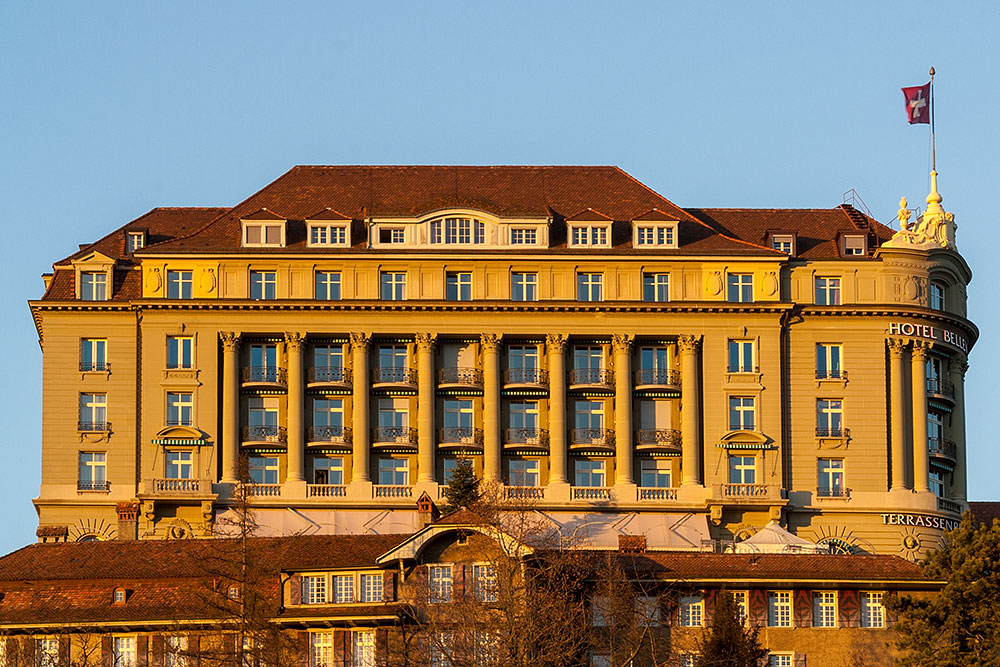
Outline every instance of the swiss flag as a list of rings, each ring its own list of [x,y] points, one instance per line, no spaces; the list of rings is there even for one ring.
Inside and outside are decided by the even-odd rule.
[[[906,101],[906,111],[909,124],[930,124],[930,83],[921,86],[901,88]]]

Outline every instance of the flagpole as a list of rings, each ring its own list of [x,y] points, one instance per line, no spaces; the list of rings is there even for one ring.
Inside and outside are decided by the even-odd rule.
[[[934,84],[933,86],[935,70],[932,65],[929,70],[930,78],[930,112],[931,128],[932,132],[931,136],[932,140],[932,171],[936,171],[936,155],[935,132],[934,96]]]

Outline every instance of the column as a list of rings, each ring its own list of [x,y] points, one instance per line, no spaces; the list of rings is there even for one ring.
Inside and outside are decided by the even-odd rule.
[[[303,349],[305,345],[305,333],[289,332],[284,334],[288,361],[287,428],[287,468],[286,482],[304,481],[304,439],[303,418],[304,394]]]
[[[222,411],[222,483],[236,483],[238,479],[239,424],[239,379],[240,367],[239,360],[240,338],[239,333],[229,332],[220,332],[219,336],[223,346]]]
[[[699,463],[701,452],[701,442],[699,425],[700,405],[700,389],[699,376],[701,336],[695,335],[683,335],[678,338],[681,376],[682,467],[683,485],[703,485]]]
[[[633,484],[633,455],[631,358],[634,336],[630,334],[613,334],[612,341],[614,355],[615,389],[615,406],[616,484]]]
[[[566,457],[567,459],[565,416],[566,411],[565,398],[566,389],[565,382],[565,351],[568,337],[564,334],[547,334],[546,345],[549,373],[549,404],[548,408],[550,453],[549,484],[566,484]]]
[[[954,397],[955,403],[951,416],[951,427],[950,432],[951,440],[956,444],[956,466],[953,474],[952,499],[965,503],[967,499],[967,473],[964,383],[965,374],[968,368],[967,358],[957,354],[950,360],[949,373],[954,389]]]
[[[417,351],[418,396],[418,472],[417,483],[433,483],[435,479],[435,459],[434,454],[435,442],[434,425],[435,403],[435,369],[434,356],[437,334],[419,333],[415,336]]]
[[[352,450],[353,454],[352,467],[352,482],[370,482],[369,469],[369,368],[368,370],[370,335],[363,333],[351,333],[350,337],[353,369],[352,374]]]
[[[926,364],[928,345],[925,341],[913,341],[911,349],[911,371],[912,381],[911,385],[913,449],[914,490],[918,492],[929,492],[927,422],[926,377]]]
[[[484,461],[483,480],[497,482],[501,477],[500,409],[499,350],[502,338],[499,334],[481,334],[483,382],[483,417]]]
[[[892,473],[891,484],[891,490],[903,490],[908,488],[906,481],[905,438],[905,389],[903,385],[904,365],[903,358],[906,346],[906,341],[899,339],[889,339],[887,342],[890,359],[890,377],[889,381],[890,397],[891,469]]]

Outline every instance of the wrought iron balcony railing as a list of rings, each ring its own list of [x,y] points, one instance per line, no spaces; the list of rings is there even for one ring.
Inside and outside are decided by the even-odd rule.
[[[287,443],[287,433],[286,428],[275,425],[249,425],[242,428],[242,438],[243,442]]]
[[[341,426],[313,426],[308,428],[307,433],[308,442],[343,443],[351,443],[351,429]]]
[[[955,442],[938,437],[928,437],[928,451],[931,456],[942,457],[955,461],[957,460],[957,446]]]
[[[816,379],[822,380],[829,379],[839,379],[844,380],[848,379],[846,370],[838,369],[817,369],[815,375]]]
[[[524,427],[520,428],[511,428],[505,429],[504,433],[505,443],[509,445],[521,445],[544,446],[548,446],[549,436],[548,431],[535,427]]]
[[[110,486],[109,482],[105,480],[106,481],[78,481],[78,491],[108,491]]]
[[[842,488],[825,488],[821,487],[817,489],[817,496],[827,498],[844,498],[849,497],[849,489],[841,487]]]
[[[246,384],[276,384],[283,385],[287,384],[287,374],[286,369],[274,366],[250,366],[242,368],[242,382]]]
[[[373,370],[373,383],[378,384],[395,384],[416,385],[418,378],[417,370],[412,368],[404,367],[378,367]]]
[[[472,367],[449,367],[438,370],[438,381],[440,385],[457,385],[475,387],[482,386],[483,381],[482,372],[480,369]]]
[[[88,361],[90,362],[80,361],[80,372],[110,372],[111,366],[109,362],[101,361]]]
[[[661,369],[640,369],[635,372],[635,382],[637,386],[669,386],[680,387],[680,372],[675,370]]]
[[[947,380],[940,378],[928,378],[926,384],[928,393],[938,396],[944,396],[950,398],[954,398],[954,384]]]
[[[614,383],[614,372],[608,369],[592,368],[584,368],[570,370],[570,385],[592,385],[609,386]]]
[[[456,444],[474,446],[481,446],[483,442],[483,430],[471,427],[442,427],[439,432],[439,443],[449,445],[454,445]]]
[[[816,427],[816,437],[821,438],[850,438],[850,429],[843,427]]]
[[[109,432],[111,429],[111,423],[106,421],[80,421],[78,424],[78,431],[83,432]]]
[[[573,445],[594,445],[608,447],[613,446],[614,442],[614,431],[610,429],[598,428],[579,428],[570,430],[570,443]]]
[[[307,383],[318,384],[330,384],[351,385],[351,375],[349,369],[342,367],[314,367],[308,369],[306,379]]]
[[[412,445],[417,444],[417,430],[406,427],[378,427],[374,429],[373,443],[390,443]]]
[[[539,368],[510,368],[505,370],[504,375],[504,384],[509,385],[548,385],[548,374],[547,370]]]
[[[642,446],[660,446],[669,449],[680,449],[682,441],[681,431],[674,429],[640,429],[637,433],[636,444]]]

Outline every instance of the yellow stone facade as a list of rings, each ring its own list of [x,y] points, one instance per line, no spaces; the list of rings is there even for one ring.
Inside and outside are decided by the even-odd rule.
[[[501,486],[504,496],[548,512],[696,515],[707,519],[712,540],[740,540],[775,518],[802,537],[854,551],[915,557],[934,544],[967,505],[963,374],[978,331],[966,316],[966,288],[972,272],[955,249],[905,230],[866,254],[845,255],[843,236],[824,240],[841,250],[817,260],[774,250],[766,238],[743,239],[754,253],[687,253],[683,241],[688,218],[671,221],[683,242],[670,252],[612,244],[598,250],[543,247],[526,251],[498,242],[513,224],[488,211],[451,205],[418,217],[370,217],[347,228],[353,245],[341,251],[250,247],[175,251],[152,243],[122,261],[95,252],[56,266],[47,283],[75,276],[74,298],[47,296],[30,303],[43,345],[43,481],[36,504],[41,528],[66,527],[66,539],[112,538],[129,529],[151,539],[211,534],[218,515],[232,507],[237,479],[249,473],[254,504],[272,531],[290,529],[290,516],[328,511],[308,529],[346,533],[387,512],[410,517],[421,493],[441,498],[447,467],[457,457],[471,458],[480,477]],[[486,220],[486,240],[476,252],[430,244],[414,230],[448,219]],[[138,294],[85,300],[79,290],[86,271],[109,271],[109,283],[136,284]],[[338,275],[339,299],[317,300],[317,272]],[[670,298],[653,302],[643,290],[649,276],[666,276]],[[532,275],[536,300],[514,300],[515,274]],[[378,247],[383,228],[407,228],[405,245]],[[579,300],[583,275],[599,276],[599,299]],[[631,237],[638,222],[615,219],[611,233]],[[103,362],[96,365],[82,350],[103,340]],[[139,508],[136,525],[118,521],[136,502]],[[384,299],[388,275],[405,291]],[[104,398],[100,426],[85,426]],[[278,226],[293,223],[276,214],[243,219],[273,219]],[[371,239],[360,250],[354,238],[359,229]]]

